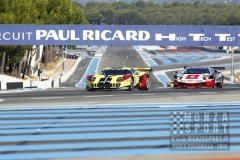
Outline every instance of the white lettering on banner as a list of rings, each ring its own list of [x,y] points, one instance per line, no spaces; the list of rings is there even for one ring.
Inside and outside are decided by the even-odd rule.
[[[94,31],[96,32],[95,39],[96,40],[100,40],[100,31],[98,30]]]
[[[204,36],[204,34],[189,34],[189,36],[193,36],[193,41],[200,41],[200,37]]]
[[[87,40],[89,37],[89,40],[94,40],[93,36],[94,34],[95,33],[91,30],[85,30],[85,32],[83,32],[83,40]]]
[[[0,40],[5,40],[7,41],[12,40],[16,40],[14,41],[19,40],[25,40],[25,38],[28,40],[32,39],[31,38],[32,32],[3,32],[5,33],[0,33]]]
[[[200,37],[200,41],[211,41],[211,37]]]
[[[156,33],[155,36],[155,40],[158,41],[162,41],[164,39],[168,39],[170,41],[185,41],[188,39],[185,37],[177,37],[176,34],[172,34],[171,32],[168,36],[163,36],[162,34],[158,33]]]
[[[148,41],[146,40],[150,39],[150,33],[147,31],[139,31],[139,35],[138,40],[141,41]],[[144,38],[144,36],[145,36],[145,37]]]
[[[227,41],[235,41],[235,38],[237,37],[227,37]]]
[[[3,39],[8,40],[9,40],[11,39],[6,37],[7,34],[10,35],[10,32],[5,32],[3,35]]]
[[[107,41],[112,39],[110,38],[106,38],[106,33],[111,33],[111,31],[109,30],[105,30],[107,31],[104,31],[101,33],[101,37],[102,39]]]
[[[118,38],[122,41],[126,40],[125,39],[121,31],[120,30],[116,30],[118,31],[115,31],[114,36],[113,34],[112,40],[115,40],[115,38]]]
[[[215,36],[219,36],[219,41],[235,41],[235,38],[237,37],[231,37],[231,34],[215,34]]]
[[[163,38],[169,39],[169,41],[175,41],[176,39],[176,34],[172,34],[171,32],[168,36],[163,36],[162,34],[158,33],[156,33],[155,36],[155,40],[158,41],[162,41]]]
[[[51,38],[55,40],[59,40],[63,41],[70,40],[80,40],[80,38],[77,38],[75,32],[75,30],[67,30],[65,34],[63,30],[57,30],[59,31],[53,30],[48,30],[50,31],[44,30],[36,30],[36,40],[40,40],[44,39],[45,40],[49,40]]]
[[[135,31],[129,31],[127,32],[126,33],[126,40],[128,41],[132,39],[132,40],[137,41],[137,32]]]
[[[193,41],[211,41],[211,37],[206,37],[205,34],[199,34],[191,33],[188,35],[193,37]]]
[[[140,31],[126,30],[126,34],[125,38],[121,30],[116,30],[113,34],[111,30],[105,30],[101,32],[98,30],[92,31],[94,30],[83,30],[83,40],[101,40],[108,41],[112,40],[113,41],[117,39],[121,40],[122,41],[131,41],[129,40],[138,41],[147,41],[150,37],[150,33],[147,31]]]
[[[176,41],[186,41],[187,40],[186,37],[176,37]]]

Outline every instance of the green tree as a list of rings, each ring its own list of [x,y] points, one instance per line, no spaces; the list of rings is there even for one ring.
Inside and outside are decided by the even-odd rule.
[[[0,0],[0,24],[88,24],[88,23],[84,16],[84,12],[76,2],[73,3],[71,0]],[[23,71],[23,79],[25,74],[30,75],[30,66],[32,58],[35,54],[38,54],[39,46],[34,47],[32,46],[0,46],[0,48],[1,68],[0,73],[10,73],[19,77]],[[44,62],[47,66],[47,61],[52,61],[56,56],[56,51],[58,48],[58,46],[44,46],[44,51],[47,51],[43,55]]]

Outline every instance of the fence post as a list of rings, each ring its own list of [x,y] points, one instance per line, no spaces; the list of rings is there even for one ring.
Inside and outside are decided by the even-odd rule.
[[[52,81],[52,88],[54,88],[54,78]]]

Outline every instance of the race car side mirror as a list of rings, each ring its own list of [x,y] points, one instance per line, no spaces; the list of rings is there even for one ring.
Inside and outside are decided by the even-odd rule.
[[[95,72],[93,73],[98,74],[98,71],[96,70],[93,71]]]

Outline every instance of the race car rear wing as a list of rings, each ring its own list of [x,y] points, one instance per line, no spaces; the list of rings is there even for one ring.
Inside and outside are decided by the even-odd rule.
[[[219,67],[214,66],[214,67],[211,66],[209,67],[215,70],[226,70],[226,67],[219,66]],[[189,66],[184,66],[184,69],[188,67]]]
[[[152,72],[152,68],[134,68],[135,70],[142,71],[147,71]]]
[[[226,70],[225,67],[210,67],[213,68],[215,70]]]

